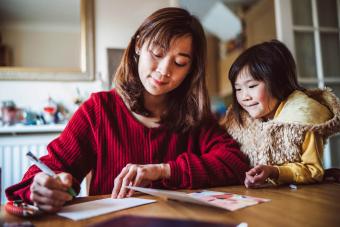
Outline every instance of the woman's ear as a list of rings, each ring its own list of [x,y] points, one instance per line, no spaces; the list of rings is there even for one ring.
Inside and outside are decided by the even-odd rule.
[[[138,56],[139,54],[140,56],[141,44],[139,40],[139,36],[137,36],[135,46],[135,52]]]

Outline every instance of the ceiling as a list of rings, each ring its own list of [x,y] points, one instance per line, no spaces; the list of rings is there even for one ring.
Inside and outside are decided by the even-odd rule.
[[[217,1],[222,3],[233,11],[236,11],[237,8],[242,7],[248,7],[255,3],[258,0],[178,0],[180,6],[185,8],[189,10],[192,13],[201,19],[201,18],[205,18],[204,17]]]
[[[34,23],[43,21],[47,24],[67,24],[70,26],[74,25],[79,27],[80,21],[80,1],[68,0],[0,0],[0,24],[13,23],[21,22],[25,21],[25,23]]]
[[[221,40],[226,41],[233,38],[239,34],[242,30],[242,23],[240,19],[237,15],[237,11],[242,8],[246,8],[252,5],[258,1],[256,0],[178,0],[180,6],[188,10],[199,18],[203,25],[206,31],[214,35]]]

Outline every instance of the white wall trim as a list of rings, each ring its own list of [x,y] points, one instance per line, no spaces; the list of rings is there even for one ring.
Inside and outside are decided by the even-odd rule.
[[[292,53],[296,59],[295,46],[293,32],[293,24],[292,20],[293,20],[291,7],[291,0],[275,0],[274,5],[275,15],[276,27],[277,39],[281,41],[286,44],[286,45]]]

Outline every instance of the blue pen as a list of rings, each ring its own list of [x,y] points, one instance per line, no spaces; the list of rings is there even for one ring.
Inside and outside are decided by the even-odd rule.
[[[29,151],[26,155],[33,163],[45,173],[50,176],[54,177],[57,176],[51,169],[42,162],[34,155]],[[67,191],[71,196],[75,197],[76,195],[76,194],[73,188],[71,186]]]

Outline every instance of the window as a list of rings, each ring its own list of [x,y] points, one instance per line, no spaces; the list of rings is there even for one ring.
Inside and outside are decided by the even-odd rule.
[[[275,10],[278,39],[284,42],[292,52],[297,62],[299,80],[302,85],[307,88],[317,87],[322,88],[326,86],[332,88],[335,94],[340,98],[340,4],[340,0],[275,0]],[[340,167],[340,155],[336,153],[340,150],[340,136],[331,138],[325,150],[324,157],[324,164],[325,168],[334,167]]]

